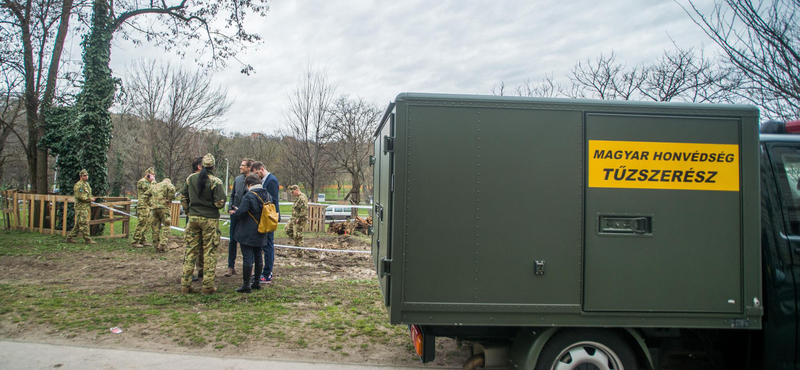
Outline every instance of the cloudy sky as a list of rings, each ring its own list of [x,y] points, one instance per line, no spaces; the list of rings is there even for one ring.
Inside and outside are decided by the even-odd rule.
[[[631,64],[654,60],[675,43],[681,47],[706,46],[706,51],[714,50],[711,43],[674,0],[497,0],[493,1],[453,0],[426,1],[418,0],[388,1],[360,0],[274,0],[267,18],[249,18],[248,29],[263,36],[263,43],[244,52],[239,58],[255,67],[255,75],[241,75],[235,62],[214,75],[214,80],[228,90],[229,99],[234,101],[230,111],[217,126],[226,131],[276,133],[281,127],[288,94],[311,64],[325,70],[340,94],[349,94],[385,106],[400,92],[432,92],[474,94],[491,94],[492,88],[503,80],[508,85],[515,85],[526,79],[537,81],[550,74],[563,82],[568,82],[565,76],[577,61],[616,51],[619,60]],[[122,77],[132,58],[144,55],[194,68],[192,63],[151,47],[136,47],[116,39],[111,61],[115,74]]]

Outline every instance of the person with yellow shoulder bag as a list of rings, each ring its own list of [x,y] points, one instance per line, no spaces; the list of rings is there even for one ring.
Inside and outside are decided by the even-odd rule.
[[[262,187],[260,177],[255,174],[250,174],[245,179],[244,183],[248,191],[244,196],[241,203],[231,217],[236,219],[237,224],[234,236],[240,246],[243,258],[242,285],[236,291],[242,293],[249,293],[254,289],[261,289],[258,277],[251,282],[251,276],[254,270],[260,272],[263,268],[262,248],[267,242],[267,230],[270,226],[267,221],[261,222],[264,209],[271,205],[274,212],[274,204],[266,189]],[[274,221],[277,227],[277,214]]]

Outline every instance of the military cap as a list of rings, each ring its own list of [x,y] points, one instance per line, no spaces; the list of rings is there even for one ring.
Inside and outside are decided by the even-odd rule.
[[[297,185],[292,185],[288,187],[288,190],[292,191],[297,190],[299,190],[299,186]]]
[[[80,177],[81,176],[88,176],[88,174],[87,170],[83,169],[79,172]]]
[[[209,153],[205,155],[202,160],[202,166],[207,168],[210,167],[214,167],[215,163],[215,160],[212,154]]]
[[[153,167],[150,167],[146,169],[145,174],[145,175],[149,174],[153,174],[153,175],[155,174],[154,169]]]

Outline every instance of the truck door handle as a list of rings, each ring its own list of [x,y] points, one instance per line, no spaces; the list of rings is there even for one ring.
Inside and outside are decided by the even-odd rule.
[[[793,248],[793,252],[796,254],[800,254],[800,248]]]
[[[621,216],[601,215],[599,218],[599,223],[598,232],[602,234],[622,234],[645,235],[652,234],[652,216]]]

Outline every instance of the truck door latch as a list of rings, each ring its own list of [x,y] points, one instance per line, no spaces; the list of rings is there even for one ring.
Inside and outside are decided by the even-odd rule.
[[[382,270],[380,276],[381,274],[381,277],[387,276],[391,276],[391,267],[392,259],[384,258],[382,259],[381,260],[381,266]]]
[[[383,149],[384,154],[394,152],[394,137],[386,136],[384,136],[384,144]]]
[[[534,271],[536,275],[544,275],[545,261],[535,261],[535,266]]]

